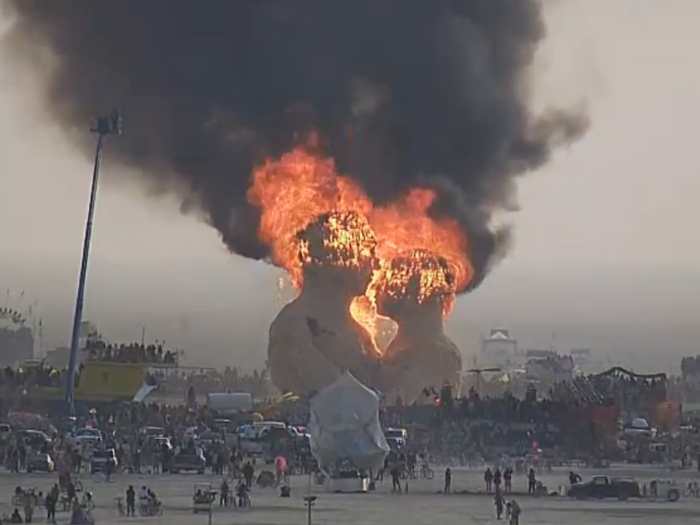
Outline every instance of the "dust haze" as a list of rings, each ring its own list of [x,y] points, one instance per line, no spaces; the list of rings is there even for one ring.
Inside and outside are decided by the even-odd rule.
[[[576,147],[553,156],[552,162],[518,184],[521,211],[498,218],[515,226],[517,240],[507,260],[475,292],[458,301],[447,332],[463,350],[466,364],[478,345],[478,337],[494,327],[508,327],[523,347],[584,346],[647,370],[676,366],[681,355],[697,353],[700,340],[697,318],[700,304],[700,241],[697,232],[697,196],[700,191],[700,156],[696,131],[700,116],[700,65],[695,56],[700,46],[700,15],[696,0],[612,0],[595,4],[564,0],[547,4],[548,37],[537,60],[540,105],[559,99],[565,107],[587,99],[593,126]],[[188,362],[259,366],[264,362],[267,328],[280,306],[276,298],[277,271],[270,266],[229,255],[209,227],[179,213],[179,201],[146,198],[133,185],[116,182],[129,179],[129,172],[108,161],[99,197],[85,315],[112,340],[139,340],[142,326],[147,325],[147,338],[159,338],[186,350]],[[46,346],[65,343],[69,335],[91,165],[75,153],[62,130],[46,119],[37,104],[36,87],[27,77],[0,65],[0,177],[0,291],[10,286],[14,299],[25,289],[24,306],[38,296]]]
[[[471,294],[468,301],[459,301],[447,325],[447,333],[462,350],[466,366],[471,366],[473,356],[480,351],[480,337],[495,327],[507,327],[525,349],[590,347],[601,361],[610,358],[641,370],[676,369],[681,356],[695,352],[700,335],[695,313],[700,311],[700,276],[695,269],[681,268],[660,276],[649,270],[630,271],[621,266],[605,265],[572,274],[565,271],[529,269],[525,271],[506,264],[496,278]],[[282,305],[278,300],[277,278],[283,274],[258,261],[232,265],[229,261],[195,262],[112,263],[101,261],[91,269],[85,318],[95,322],[108,337],[116,341],[139,341],[145,324],[147,340],[165,339],[168,344],[186,350],[187,363],[220,366],[232,364],[248,369],[262,366],[265,360],[268,328]],[[68,338],[73,306],[77,268],[61,264],[54,265],[49,276],[41,266],[4,265],[14,279],[13,297],[17,297],[24,283],[27,290],[42,290],[39,309],[44,320],[45,346],[64,344]],[[223,283],[217,277],[233,267],[246,275]]]

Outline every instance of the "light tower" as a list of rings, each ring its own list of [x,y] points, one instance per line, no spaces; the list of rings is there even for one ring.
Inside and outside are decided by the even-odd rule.
[[[78,356],[78,350],[84,300],[84,295],[95,207],[101,155],[105,137],[109,135],[120,135],[122,131],[122,120],[118,111],[114,110],[110,115],[95,118],[91,125],[90,132],[98,134],[87,218],[86,222],[76,301],[72,331],[68,371],[66,379],[65,399],[68,415],[75,416],[75,381]]]

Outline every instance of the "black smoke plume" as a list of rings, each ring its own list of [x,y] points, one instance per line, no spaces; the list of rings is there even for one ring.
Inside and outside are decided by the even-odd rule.
[[[514,178],[547,163],[553,149],[580,137],[587,127],[586,116],[576,112],[552,112],[536,120],[528,110],[528,68],[545,33],[540,2],[533,0],[0,0],[0,4],[15,23],[2,44],[9,58],[41,69],[45,97],[51,116],[65,128],[85,155],[92,155],[94,138],[83,131],[92,117],[118,107],[124,118],[124,136],[109,143],[108,157],[135,169],[153,185],[180,194],[185,208],[196,208],[220,233],[229,250],[247,257],[266,258],[270,251],[256,239],[258,213],[246,203],[245,195],[252,167],[265,157],[286,151],[311,129],[318,130],[325,152],[335,157],[342,172],[352,174],[378,204],[388,201],[419,181],[437,188],[440,196],[430,213],[451,215],[461,222],[470,239],[470,256],[476,267],[478,284],[503,248],[504,233],[491,230],[492,213],[511,204]],[[51,67],[36,58],[51,55]]]

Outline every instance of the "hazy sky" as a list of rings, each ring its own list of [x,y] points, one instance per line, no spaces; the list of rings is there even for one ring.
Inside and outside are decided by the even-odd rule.
[[[551,0],[548,16],[550,35],[538,58],[536,92],[537,104],[588,102],[593,122],[588,136],[541,171],[529,175],[520,186],[521,211],[506,218],[516,225],[516,244],[507,261],[473,297],[474,304],[487,306],[492,318],[480,318],[480,329],[492,323],[518,326],[532,315],[497,301],[520,303],[524,298],[494,291],[505,282],[528,287],[529,273],[543,277],[549,272],[559,275],[547,291],[547,279],[540,279],[548,294],[588,273],[623,275],[628,268],[650,294],[667,294],[659,307],[686,328],[693,325],[700,302],[692,290],[700,289],[700,242],[695,221],[700,184],[700,150],[697,131],[700,120],[700,2],[696,0]],[[70,311],[83,231],[92,166],[76,156],[33,103],[31,82],[0,64],[0,288],[25,289],[46,304],[65,302]],[[148,199],[137,185],[102,185],[95,224],[91,275],[94,279],[86,308],[86,317],[100,316],[97,322],[108,323],[109,308],[95,309],[95,304],[111,303],[105,282],[94,283],[133,268],[121,276],[143,292],[156,285],[196,304],[177,318],[175,331],[183,344],[193,344],[196,322],[226,307],[235,312],[256,286],[264,288],[261,312],[274,316],[275,273],[256,263],[248,263],[227,254],[213,231],[193,218],[179,215],[174,201]],[[596,288],[585,289],[590,304],[615,302],[617,310],[639,311],[639,297],[620,298],[606,285]],[[55,341],[65,337],[68,318],[57,320],[51,336]],[[182,283],[177,280],[193,278],[192,270],[204,274],[209,285]],[[27,266],[40,267],[41,279],[28,278]],[[264,340],[267,318],[252,340]],[[682,309],[674,313],[674,294],[681,294]],[[474,309],[467,298],[461,301],[466,312]],[[128,298],[127,288],[118,290],[120,299]],[[555,333],[542,320],[543,333]],[[565,330],[576,330],[574,316]],[[653,303],[645,313],[655,319]],[[163,277],[166,266],[175,277]],[[54,275],[59,282],[47,289]],[[243,353],[256,356],[257,348]],[[585,334],[576,341],[586,345]],[[530,295],[523,304],[538,299]],[[209,302],[218,293],[218,302]]]

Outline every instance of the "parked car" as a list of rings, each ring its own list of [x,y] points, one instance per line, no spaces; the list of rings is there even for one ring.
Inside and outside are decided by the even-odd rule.
[[[195,471],[199,474],[205,474],[206,461],[203,454],[181,452],[173,457],[171,461],[170,472],[176,474],[185,471]]]
[[[5,442],[9,441],[9,440],[12,435],[12,430],[11,426],[7,423],[0,423],[0,442]]]
[[[94,428],[86,427],[84,428],[76,429],[69,435],[68,440],[73,446],[81,446],[86,445],[95,446],[99,444],[103,441],[103,436],[101,430]]]
[[[580,499],[594,498],[595,499],[616,498],[620,500],[625,500],[629,498],[639,498],[641,493],[638,481],[628,479],[610,478],[607,476],[595,476],[589,482],[577,483],[571,486],[567,494],[570,497]]]
[[[107,463],[111,460],[116,469],[118,462],[114,448],[107,449],[95,450],[92,455],[90,466],[90,473],[105,472]]]
[[[158,450],[162,450],[164,447],[171,451],[173,448],[170,438],[165,436],[158,436],[149,438],[149,442],[153,444]]]
[[[35,471],[52,473],[55,469],[55,463],[49,454],[38,452],[31,452],[27,455],[26,464],[26,469],[28,473],[34,472]]]

